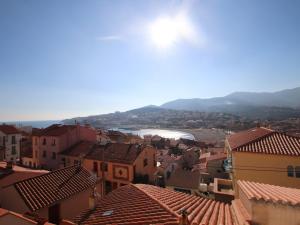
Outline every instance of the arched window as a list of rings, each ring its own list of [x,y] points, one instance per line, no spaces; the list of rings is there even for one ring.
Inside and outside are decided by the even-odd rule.
[[[288,177],[294,177],[294,167],[292,166],[288,166],[287,169],[287,173]]]
[[[296,166],[295,169],[295,174],[297,178],[300,178],[300,166]]]

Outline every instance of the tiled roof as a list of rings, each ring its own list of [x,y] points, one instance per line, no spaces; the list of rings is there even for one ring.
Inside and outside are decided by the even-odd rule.
[[[263,137],[259,138],[237,148],[233,149],[233,151],[242,152],[262,153],[265,154],[288,155],[291,156],[300,156],[300,138],[295,137],[287,135],[282,133],[277,132],[273,132],[268,134]]]
[[[143,224],[178,224],[181,216],[180,211],[184,209],[188,214],[189,225],[233,225],[233,220],[229,205],[224,203],[178,192],[150,185],[138,184],[134,185],[130,184],[115,190],[100,200],[95,210],[91,211],[87,211],[77,218],[77,222],[80,221],[79,224],[86,225],[91,225],[96,224],[101,225],[116,224],[120,225]]]
[[[55,124],[43,129],[35,129],[34,133],[33,131],[33,136],[60,136],[66,133],[71,130],[76,129],[77,125],[65,125]]]
[[[166,186],[180,187],[184,188],[193,189],[198,189],[200,180],[200,172],[197,170],[192,170],[194,171],[188,170],[186,170],[179,168],[172,173],[170,178],[168,179],[166,179]]]
[[[113,143],[109,143],[104,146],[102,145],[98,145],[94,146],[92,150],[86,157],[86,159],[98,160],[103,161],[103,156],[105,161],[112,162],[128,164],[133,164],[137,157],[138,157],[142,150],[143,146],[134,144]]]
[[[13,185],[17,190],[28,207],[33,211],[49,206],[56,202],[70,197],[89,188],[95,184],[96,178],[92,176],[89,171],[82,167],[75,166],[71,166],[48,173],[44,175],[39,176],[18,182]]]
[[[78,157],[78,156],[83,155],[85,156],[86,155],[92,150],[92,148],[95,144],[94,142],[86,141],[81,141],[79,142],[60,153],[62,155]]]
[[[98,203],[94,211],[87,211],[83,213],[79,216],[75,222],[81,222],[78,224],[89,225],[95,224],[100,225],[116,224],[121,225],[146,224],[177,224],[178,220],[175,215],[167,210],[144,192],[135,186],[130,184],[131,185],[124,186],[117,189],[102,198]],[[107,214],[112,213],[110,215],[102,215],[106,212]]]
[[[230,135],[227,140],[232,150],[240,146],[248,143],[252,141],[262,137],[275,131],[262,127],[257,127],[259,128],[254,128],[249,130],[243,131]]]
[[[0,125],[0,131],[1,131],[6,134],[16,134],[21,133],[17,128],[11,125],[7,125],[3,124],[4,125]]]
[[[286,204],[296,206],[294,205],[300,206],[300,189],[290,188],[272,185],[247,181],[243,181],[239,180],[237,183],[239,187],[246,195],[248,199],[257,200],[261,200],[269,202],[277,203],[282,204]]]

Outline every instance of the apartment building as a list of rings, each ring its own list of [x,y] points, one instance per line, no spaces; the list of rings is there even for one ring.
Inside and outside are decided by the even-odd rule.
[[[261,127],[257,127],[252,129],[234,134],[230,136],[226,139],[226,150],[229,158],[232,163],[231,177],[233,181],[234,187],[236,187],[237,180],[245,180],[265,183],[288,187],[300,188],[300,140],[299,138],[269,129]]]
[[[79,142],[84,140],[94,142],[96,142],[97,138],[97,133],[95,129],[87,126],[73,125],[58,125],[56,124],[44,129],[36,130],[32,135],[32,157],[22,157],[22,163],[26,166],[37,168],[54,169],[58,169],[60,166],[60,161],[58,158],[58,154]]]
[[[3,124],[4,125],[0,125],[0,152],[1,150],[0,156],[0,160],[4,160],[8,162],[10,161],[16,163],[20,158],[20,143],[22,136],[21,132],[15,127],[11,125],[7,125]]]

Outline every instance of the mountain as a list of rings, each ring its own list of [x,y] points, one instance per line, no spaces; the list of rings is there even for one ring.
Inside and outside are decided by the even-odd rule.
[[[74,124],[75,122],[91,124],[96,127],[107,128],[107,129],[114,128],[127,128],[131,129],[150,128],[172,128],[176,129],[189,128],[196,128],[201,127],[210,128],[214,127],[219,128],[234,128],[243,124],[249,125],[249,127],[256,125],[244,120],[237,116],[229,114],[217,112],[209,112],[189,111],[166,109],[155,106],[147,106],[140,108],[131,110],[124,112],[117,112],[108,114],[96,115],[98,116],[79,117],[62,121],[65,124]]]
[[[165,103],[166,104],[161,105],[162,108],[178,110],[204,111],[207,112],[225,112],[248,117],[252,119],[283,119],[287,117],[300,117],[300,87],[297,88],[284,90],[277,92],[270,93],[266,92],[259,93],[249,92],[235,92],[226,96],[213,98],[203,99],[198,98],[190,99],[180,99]]]

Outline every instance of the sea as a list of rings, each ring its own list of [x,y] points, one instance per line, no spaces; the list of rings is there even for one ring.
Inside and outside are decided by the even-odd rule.
[[[59,120],[42,120],[40,121],[16,121],[4,122],[0,122],[0,124],[4,123],[6,124],[10,124],[14,125],[18,127],[29,126],[31,126],[35,128],[45,128],[51,125],[55,124],[59,124],[63,123]]]
[[[182,138],[191,140],[195,140],[195,138],[192,134],[180,131],[173,130],[157,129],[144,129],[134,130],[128,129],[114,128],[111,130],[116,130],[125,133],[129,133],[141,136],[142,137],[145,135],[157,135],[166,138],[171,138],[178,139]]]

